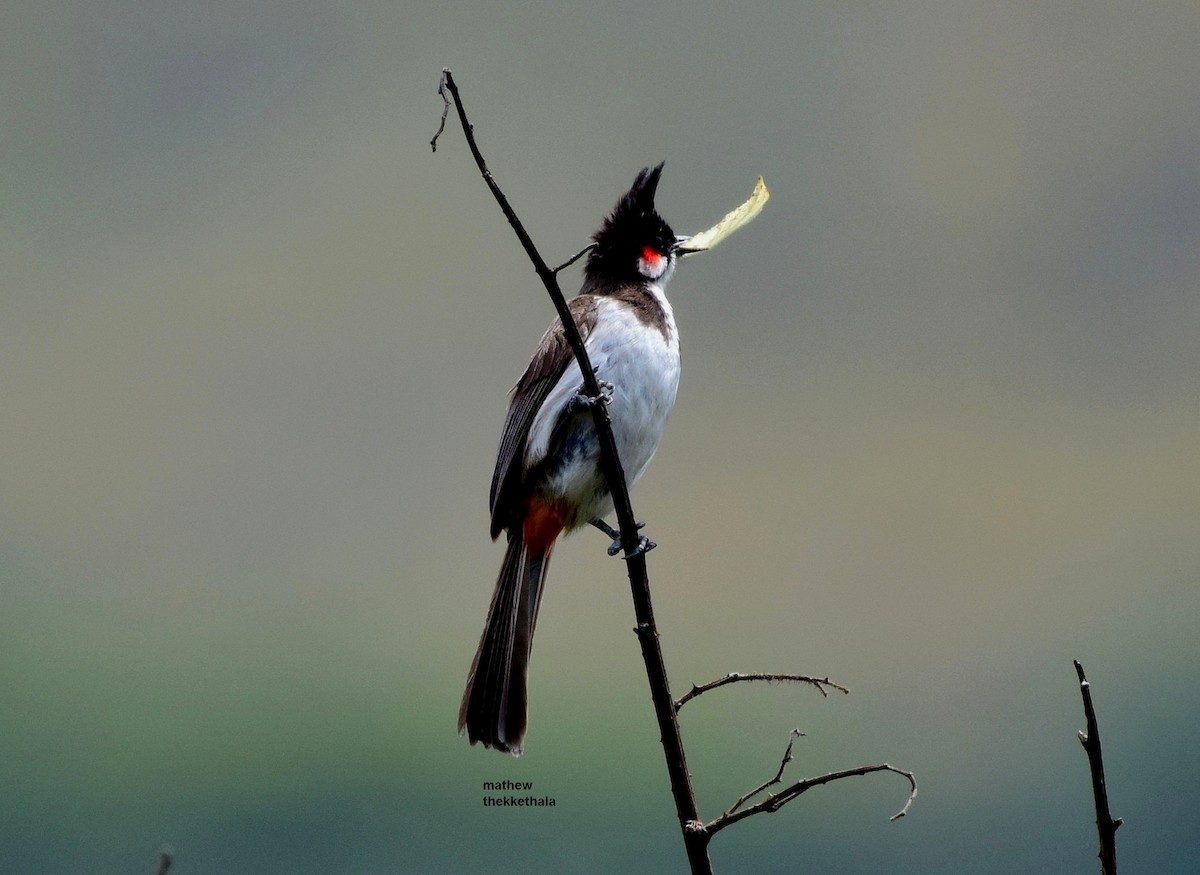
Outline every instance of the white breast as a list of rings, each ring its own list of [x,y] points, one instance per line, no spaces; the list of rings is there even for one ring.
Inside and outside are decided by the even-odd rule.
[[[641,321],[628,307],[613,299],[601,298],[596,324],[585,344],[598,378],[613,383],[613,397],[609,410],[618,451],[628,484],[632,485],[646,469],[657,448],[676,397],[680,371],[678,335],[672,310],[658,285],[648,286],[666,314],[666,333]],[[579,525],[612,509],[598,471],[598,444],[588,415],[581,418],[560,465],[550,475],[546,491],[564,498],[576,508]],[[565,405],[578,391],[583,379],[577,365],[573,361],[550,393],[531,426],[524,461],[527,471],[545,458],[554,428]]]

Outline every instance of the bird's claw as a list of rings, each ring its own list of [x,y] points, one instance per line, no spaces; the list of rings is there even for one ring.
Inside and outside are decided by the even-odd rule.
[[[608,556],[616,556],[622,552],[623,547],[619,530],[611,526],[602,519],[592,520],[591,524],[613,539],[607,550]],[[623,558],[627,559],[637,555],[641,555],[656,547],[656,543],[644,536],[639,536],[639,543],[631,553]],[[635,528],[640,531],[645,526],[645,522],[635,522]]]
[[[622,557],[626,561],[637,556],[643,555],[656,547],[657,544],[644,535],[639,535],[638,543],[634,550]],[[609,551],[610,555],[617,555],[610,546]]]
[[[614,384],[605,380],[598,380],[599,394],[595,396],[587,395],[585,386],[581,384],[568,403],[571,411],[583,409],[590,409],[598,404],[607,407],[612,401],[615,388]]]

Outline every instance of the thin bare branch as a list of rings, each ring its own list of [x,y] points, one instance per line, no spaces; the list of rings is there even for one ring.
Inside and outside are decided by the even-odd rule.
[[[1121,818],[1112,818],[1109,807],[1098,724],[1092,700],[1090,684],[1087,680],[1081,663],[1075,659],[1074,665],[1080,684],[1087,729],[1078,733],[1078,737],[1087,755],[1093,788],[1099,844],[1098,858],[1100,859],[1102,875],[1117,875],[1115,833],[1123,822]]]
[[[747,673],[731,672],[723,677],[700,685],[693,684],[689,692],[674,703],[677,712],[688,702],[708,691],[728,684],[747,681],[788,682],[803,683],[813,687],[825,697],[829,697],[827,688],[839,691],[847,695],[850,691],[846,687],[831,681],[828,677],[819,678],[796,674],[776,673]]]

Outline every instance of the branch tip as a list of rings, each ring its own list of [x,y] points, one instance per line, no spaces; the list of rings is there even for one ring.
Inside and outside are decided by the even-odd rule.
[[[1088,760],[1095,805],[1096,822],[1099,841],[1099,855],[1102,875],[1116,875],[1115,833],[1123,821],[1119,818],[1113,819],[1109,807],[1098,723],[1093,704],[1090,685],[1086,678],[1083,667],[1078,660],[1073,660],[1079,680],[1087,728],[1077,733]]]

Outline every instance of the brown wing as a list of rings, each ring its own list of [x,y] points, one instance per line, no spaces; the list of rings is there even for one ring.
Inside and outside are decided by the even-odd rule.
[[[560,320],[556,319],[544,335],[528,367],[510,393],[510,404],[504,424],[489,496],[491,515],[491,535],[494,540],[511,522],[523,496],[521,487],[525,474],[523,460],[530,428],[547,396],[565,372],[573,357]],[[574,298],[567,304],[585,342],[595,323],[597,307],[596,296],[585,294]]]

